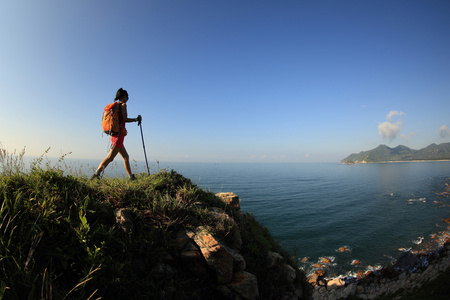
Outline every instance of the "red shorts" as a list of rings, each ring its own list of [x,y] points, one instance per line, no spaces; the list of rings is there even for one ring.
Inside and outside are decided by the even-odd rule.
[[[124,146],[123,144],[125,135],[121,134],[117,135],[119,136],[111,136],[111,141],[112,145],[111,148],[117,147],[118,148],[123,148]]]

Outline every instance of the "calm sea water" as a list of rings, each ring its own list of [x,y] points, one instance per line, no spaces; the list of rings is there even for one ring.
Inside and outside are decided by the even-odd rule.
[[[330,163],[304,164],[234,164],[174,163],[160,166],[175,170],[192,180],[200,186],[215,192],[235,192],[241,199],[241,210],[252,214],[271,231],[273,237],[287,249],[295,253],[300,261],[306,257],[308,261],[301,264],[308,272],[313,271],[312,266],[324,257],[331,259],[333,263],[328,266],[330,275],[348,274],[375,266],[386,266],[401,255],[401,248],[414,250],[422,246],[417,243],[423,239],[422,245],[429,241],[432,233],[444,230],[446,226],[442,219],[450,217],[450,208],[435,202],[448,200],[444,198],[436,199],[437,195],[445,190],[450,177],[450,162],[413,162],[403,163],[343,165]],[[341,246],[351,250],[342,253],[338,250]],[[362,261],[360,265],[351,265],[354,260]]]
[[[321,261],[325,256],[333,262],[327,265],[330,276],[353,274],[359,270],[365,270],[375,266],[386,266],[401,255],[403,250],[416,250],[431,240],[430,234],[445,230],[447,226],[441,219],[450,217],[450,201],[444,197],[435,198],[450,184],[450,162],[409,162],[399,163],[344,165],[334,163],[298,164],[223,164],[201,163],[160,163],[152,166],[153,172],[163,168],[175,170],[203,188],[215,192],[234,192],[241,198],[241,210],[253,214],[259,222],[267,227],[278,242],[298,257],[301,266],[308,272],[314,271],[312,265]],[[121,159],[116,159],[115,165],[109,166],[106,172],[106,176],[124,175]],[[145,163],[133,163],[134,172],[146,172]],[[96,168],[99,161],[90,161],[84,165]],[[351,265],[354,260],[362,261],[359,265]],[[346,247],[350,251],[340,252],[340,247]],[[301,262],[305,257],[307,262]]]

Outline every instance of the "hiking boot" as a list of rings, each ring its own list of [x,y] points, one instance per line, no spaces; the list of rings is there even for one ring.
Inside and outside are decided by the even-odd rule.
[[[99,181],[101,179],[99,174],[94,173],[91,177],[90,180],[98,179]]]
[[[134,174],[131,174],[130,177],[130,181],[136,180],[136,178]]]

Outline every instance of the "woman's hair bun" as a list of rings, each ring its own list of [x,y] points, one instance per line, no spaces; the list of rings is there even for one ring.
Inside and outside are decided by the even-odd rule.
[[[116,97],[115,97],[114,101],[119,99],[123,97],[122,96],[127,94],[127,91],[122,89],[121,87],[116,93]]]

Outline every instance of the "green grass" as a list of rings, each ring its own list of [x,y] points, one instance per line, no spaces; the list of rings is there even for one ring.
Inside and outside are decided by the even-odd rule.
[[[235,214],[232,208],[228,207],[213,194],[199,188],[188,179],[173,171],[161,170],[151,175],[139,174],[134,182],[123,178],[107,178],[100,180],[88,180],[85,176],[71,175],[79,173],[65,170],[63,157],[54,165],[44,161],[42,156],[33,162],[29,170],[25,170],[23,159],[24,152],[9,154],[0,148],[0,299],[197,299],[215,292],[213,281],[195,279],[185,272],[176,272],[166,275],[156,272],[155,267],[169,255],[175,253],[174,237],[180,229],[201,226],[206,226],[212,232],[225,238],[230,236],[234,226],[226,219],[215,219],[209,212],[209,207],[222,207],[230,216]],[[285,254],[287,262],[295,266],[295,261],[272,239],[268,230],[262,226],[251,215],[247,214],[237,220],[244,242],[242,253],[247,262],[248,271],[258,276],[263,294],[273,294],[284,287],[282,283],[270,284],[269,274],[260,266],[268,251],[275,251]],[[125,232],[116,224],[114,210],[126,207],[132,216],[133,226],[131,231]]]

